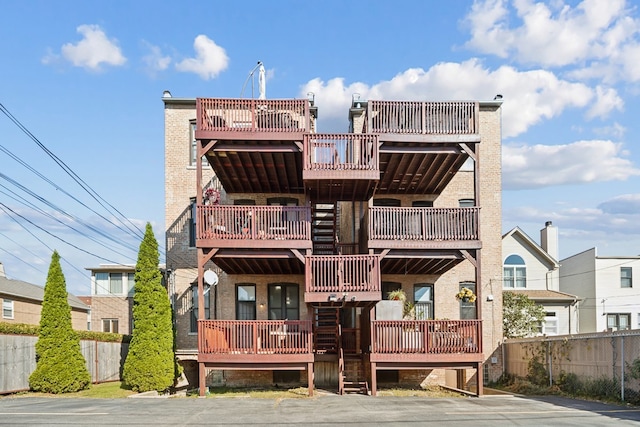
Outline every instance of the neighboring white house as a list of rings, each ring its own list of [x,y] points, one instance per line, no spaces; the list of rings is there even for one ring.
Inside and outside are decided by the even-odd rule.
[[[525,294],[536,303],[543,306],[546,314],[545,321],[540,328],[540,334],[557,335],[573,334],[578,332],[577,305],[579,298],[574,295],[560,292],[560,266],[557,260],[558,254],[558,230],[549,220],[541,231],[541,244],[539,245],[517,226],[502,236],[503,272],[503,292],[508,291]]]
[[[579,305],[579,327],[581,333],[596,332],[614,330],[636,329],[640,328],[640,283],[637,278],[640,273],[640,256],[598,256],[595,247],[562,260],[561,267],[560,287],[562,291],[579,295],[582,299]]]

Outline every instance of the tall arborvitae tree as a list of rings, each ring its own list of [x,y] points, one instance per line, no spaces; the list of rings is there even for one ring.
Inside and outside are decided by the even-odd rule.
[[[56,393],[74,392],[88,388],[91,382],[91,378],[86,366],[85,360],[81,352],[79,339],[72,327],[71,318],[71,310],[68,300],[65,279],[60,264],[60,255],[54,251],[48,273],[41,313],[39,336],[36,346],[37,367],[29,379],[31,389],[43,392]]]
[[[162,277],[159,267],[158,245],[152,230],[151,224],[147,223],[144,237],[140,247],[136,266],[133,311],[134,328],[128,354],[124,365],[123,376],[124,382],[135,391],[141,392],[154,390],[161,391],[167,390],[174,383],[174,361],[172,319],[171,307],[167,292],[162,283]]]

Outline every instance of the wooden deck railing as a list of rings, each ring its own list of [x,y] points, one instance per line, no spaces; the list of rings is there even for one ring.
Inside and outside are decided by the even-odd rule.
[[[270,100],[245,99],[197,98],[196,102],[197,118],[197,131],[251,132],[304,132],[310,129],[309,101],[302,99]]]
[[[198,327],[199,353],[208,354],[312,354],[312,330],[310,321],[291,320],[198,320]]]
[[[378,160],[379,148],[377,135],[357,134],[304,134],[305,170],[320,171],[324,170],[328,171],[339,170],[346,171],[379,170]]]
[[[249,239],[286,240],[311,240],[311,209],[307,206],[243,206],[221,205],[199,205],[196,210],[196,235],[198,239],[243,240]]]
[[[342,298],[344,293],[359,292],[381,292],[381,286],[379,268],[379,257],[375,255],[317,255],[306,257],[307,280],[306,287],[306,292],[335,293],[337,298]]]
[[[369,207],[369,240],[415,240],[422,241],[445,240],[478,240],[478,229],[479,207],[460,208],[386,207]]]
[[[367,133],[425,134],[443,134],[447,135],[466,134],[478,134],[479,103],[470,101],[438,102],[396,101],[369,101],[367,108]]]
[[[372,353],[393,354],[418,353],[432,354],[467,353],[482,353],[482,347],[481,320],[372,320]]]

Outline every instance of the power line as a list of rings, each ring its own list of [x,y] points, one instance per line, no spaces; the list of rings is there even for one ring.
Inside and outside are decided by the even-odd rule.
[[[101,206],[110,213],[115,212],[119,215],[114,215],[120,222],[124,226],[135,235],[140,238],[144,237],[144,232],[112,205],[111,205],[83,180],[67,165],[52,152],[41,142],[16,118],[12,114],[1,102],[0,105],[0,110],[21,130],[33,141],[81,187],[88,194]],[[121,218],[124,218],[131,226],[130,228]]]

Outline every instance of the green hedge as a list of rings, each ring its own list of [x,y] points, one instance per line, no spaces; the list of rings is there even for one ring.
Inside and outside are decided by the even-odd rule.
[[[129,343],[131,339],[131,335],[125,335],[113,333],[99,332],[93,331],[75,330],[80,340],[88,340],[104,342],[116,342]],[[27,335],[38,336],[39,330],[39,326],[37,325],[16,323],[0,322],[0,334],[15,335]]]

